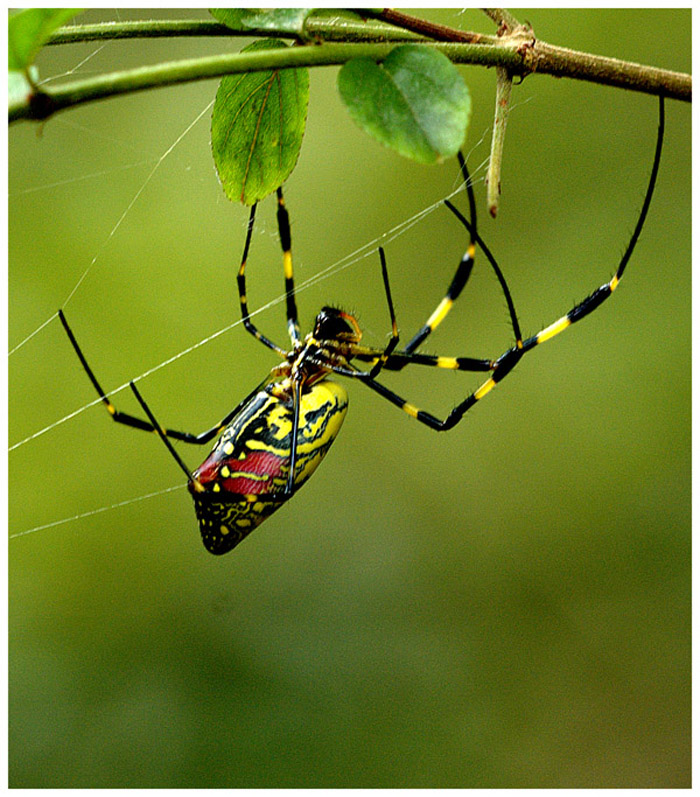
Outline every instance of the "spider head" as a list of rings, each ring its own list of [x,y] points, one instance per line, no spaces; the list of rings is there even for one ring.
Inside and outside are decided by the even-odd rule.
[[[362,334],[357,321],[353,316],[336,308],[324,306],[316,317],[313,335],[318,340],[336,340],[357,343],[361,340]]]

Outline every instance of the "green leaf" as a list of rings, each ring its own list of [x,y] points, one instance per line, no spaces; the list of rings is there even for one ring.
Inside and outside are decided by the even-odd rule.
[[[422,45],[404,45],[394,48],[381,65],[368,58],[360,58],[347,62],[339,72],[338,86],[341,97],[355,122],[370,135],[404,156],[423,163],[433,163],[455,155],[464,141],[471,110],[469,91],[456,67],[441,52]]]
[[[212,115],[212,150],[217,170],[225,192],[231,200],[251,205],[274,191],[283,184],[293,169],[298,159],[305,127],[309,97],[309,77],[307,68],[269,70],[226,76],[221,80]],[[247,46],[244,51],[280,48],[288,46],[280,40],[261,40]]]
[[[8,44],[9,70],[21,71],[26,69],[32,62],[41,47],[49,37],[51,33],[62,25],[69,19],[81,11],[81,9],[63,9],[31,8],[14,13],[10,16],[8,26]]]
[[[271,9],[249,8],[242,9],[210,9],[210,13],[220,22],[236,30],[247,28],[258,30],[269,30],[280,33],[289,33],[303,35],[305,21],[314,9],[284,8]]]

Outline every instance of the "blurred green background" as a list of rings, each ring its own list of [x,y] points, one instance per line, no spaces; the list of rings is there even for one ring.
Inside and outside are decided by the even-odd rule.
[[[535,352],[450,434],[436,435],[359,385],[349,385],[351,407],[344,429],[326,461],[305,489],[229,556],[213,558],[202,547],[190,497],[181,489],[10,539],[10,778],[13,787],[682,787],[690,782],[690,105],[668,101],[666,138],[658,187],[641,241],[616,297],[583,323]],[[224,199],[208,148],[209,112],[168,152],[215,95],[216,80],[100,102],[61,114],[40,127],[21,122],[10,129],[10,348],[53,315],[90,268],[65,308],[78,338],[105,389],[114,389],[238,319],[235,272],[248,212]],[[658,104],[650,96],[534,75],[513,89],[498,220],[487,218],[482,183],[478,188],[481,231],[507,275],[526,335],[551,322],[612,275],[637,218],[652,161]],[[456,162],[430,168],[402,160],[355,129],[336,96],[336,68],[314,70],[307,133],[298,166],[286,187],[299,285],[441,199],[456,186]],[[102,407],[92,407],[10,453],[10,535],[182,484],[182,475],[156,438],[110,423]],[[237,327],[142,380],[139,386],[164,424],[198,432],[222,416],[275,364],[274,356]],[[686,10],[517,10],[547,42],[678,70],[690,70],[691,14]],[[56,318],[10,357],[10,444],[24,439],[95,399],[93,391]],[[418,329],[441,296],[466,245],[463,232],[448,211],[441,207],[386,246],[399,323],[406,337]],[[481,257],[467,292],[425,350],[450,355],[495,356],[509,345],[508,318],[496,281]],[[43,77],[75,70],[75,76],[225,50],[239,42],[195,39],[112,42],[48,48],[38,59]],[[324,302],[358,312],[369,344],[383,345],[389,330],[376,251],[299,292],[300,317],[307,327]],[[415,403],[443,415],[480,382],[479,377],[417,368],[383,380]],[[280,297],[282,278],[272,200],[263,204],[249,262],[249,299],[254,308]],[[475,106],[465,151],[479,180],[489,153],[496,73],[464,66]],[[492,33],[491,22],[474,10],[426,12],[443,23]],[[255,320],[271,336],[284,340],[284,305],[276,304]],[[206,451],[178,447],[193,468]],[[114,398],[121,409],[136,410],[128,389]],[[205,12],[158,11],[157,15],[200,16]],[[81,19],[117,18],[92,11]],[[129,9],[119,19],[149,16]]]

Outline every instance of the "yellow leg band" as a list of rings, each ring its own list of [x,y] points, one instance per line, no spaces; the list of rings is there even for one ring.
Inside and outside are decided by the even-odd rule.
[[[446,296],[441,302],[429,319],[426,325],[432,330],[436,328],[444,319],[452,307],[453,301]]]
[[[565,316],[560,319],[542,331],[537,336],[537,344],[543,343],[560,333],[571,325],[571,321]]]
[[[476,400],[480,400],[482,398],[492,390],[496,385],[496,381],[492,378],[486,382],[475,392],[474,397]]]
[[[418,412],[418,408],[408,403],[403,403],[402,409],[413,418],[417,418]]]

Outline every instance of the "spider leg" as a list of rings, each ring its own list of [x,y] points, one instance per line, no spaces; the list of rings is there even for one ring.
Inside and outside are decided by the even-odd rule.
[[[472,235],[474,240],[479,246],[486,257],[495,273],[500,284],[508,307],[512,329],[517,343],[522,341],[522,337],[518,320],[513,300],[508,286],[504,276],[494,256],[487,245],[480,236],[476,230],[476,225],[469,222],[453,204],[449,200],[445,200],[445,204]]]
[[[522,349],[513,348],[509,350],[495,364],[492,376],[449,413],[444,420],[418,408],[384,385],[371,378],[370,373],[349,369],[340,369],[333,368],[334,372],[340,373],[345,376],[357,378],[363,383],[413,418],[437,431],[446,431],[452,429],[472,406],[491,391],[491,389],[513,369],[524,353]]]
[[[425,323],[413,336],[403,350],[407,353],[412,353],[435,329],[442,322],[449,312],[465,286],[471,274],[474,265],[475,249],[475,240],[474,233],[470,230],[470,239],[468,247],[443,298]],[[467,192],[470,209],[470,217],[476,230],[476,206],[473,189],[462,152],[458,152],[458,157]]]
[[[609,297],[618,286],[638,240],[645,222],[651,202],[657,178],[661,157],[665,125],[665,117],[664,96],[659,95],[659,117],[657,137],[654,159],[647,189],[641,211],[629,242],[615,273],[611,279],[602,285],[581,302],[577,304],[565,315],[522,343],[522,351],[528,351],[538,345],[554,337],[593,311]]]
[[[136,387],[132,380],[129,384],[138,401],[149,419],[153,427],[179,466],[187,476],[189,482],[195,485],[195,489],[199,492],[203,491],[202,485],[193,475],[175,449],[168,437],[164,428],[159,425],[152,412]]]
[[[115,422],[148,432],[159,432],[160,428],[152,423],[136,416],[117,410],[105,393],[88,363],[62,310],[58,310],[58,315],[72,345],[85,371],[110,415]],[[166,428],[162,430],[167,437],[185,442],[190,444],[203,445],[211,441],[231,420],[247,400],[258,391],[258,387],[242,401],[217,424],[211,428],[198,434],[194,434]]]
[[[449,200],[445,200],[445,204],[455,215],[470,235],[469,245],[443,298],[426,322],[403,349],[403,353],[410,354],[415,351],[445,318],[462,292],[471,274],[474,265],[476,244],[478,243],[496,274],[507,301],[513,331],[517,342],[522,340],[513,301],[504,277],[499,267],[484,241],[478,235],[477,226],[476,203],[471,179],[462,153],[458,151],[458,159],[467,193],[471,223],[466,219]]]
[[[382,351],[354,345],[351,356],[372,364],[371,369],[368,373],[371,379],[375,379],[381,370],[400,370],[410,363],[421,364],[459,370],[481,371],[493,369],[493,361],[481,359],[469,358],[440,357],[413,353],[407,349],[393,353],[399,341],[399,335],[395,312],[392,299],[384,249],[379,246],[379,252],[386,298],[390,314],[392,329],[392,335],[387,346]],[[507,286],[503,280],[506,292],[508,292]]]
[[[288,480],[284,492],[285,495],[291,497],[294,491],[294,483],[297,459],[298,439],[299,422],[301,399],[301,383],[299,379],[293,379],[293,418],[290,442],[290,456]]]
[[[410,364],[415,364],[436,367],[453,370],[458,370],[474,372],[480,372],[493,370],[495,361],[481,358],[461,357],[453,357],[415,353],[407,353],[400,351],[388,355],[381,370],[398,371]],[[362,347],[353,348],[352,358],[368,363],[376,367],[377,362],[385,352],[379,350]]]
[[[651,202],[659,169],[665,125],[664,98],[659,96],[659,121],[653,165],[641,211],[629,242],[613,277],[576,305],[566,314],[524,342],[516,332],[516,344],[505,352],[493,363],[491,376],[452,410],[443,420],[411,404],[396,393],[375,380],[371,372],[363,372],[352,367],[333,366],[332,370],[343,375],[356,378],[412,417],[437,431],[446,431],[454,428],[474,405],[492,391],[514,368],[526,353],[559,334],[600,306],[617,288],[641,233]],[[410,362],[439,365],[440,358],[435,358],[435,363],[429,363],[423,358],[405,351],[392,356],[406,356],[406,365]]]
[[[285,281],[287,324],[289,334],[293,344],[297,343],[300,339],[300,335],[295,295],[291,247],[291,232],[288,212],[286,208],[281,186],[277,190],[277,199],[278,203],[277,216],[278,227],[283,255],[283,264]]]
[[[283,257],[283,263],[285,282],[287,324],[289,335],[293,344],[299,343],[300,337],[295,294],[291,248],[291,232],[288,213],[285,204],[281,186],[277,191],[277,221]],[[284,356],[284,350],[260,332],[250,319],[247,303],[245,272],[246,264],[251,241],[257,206],[257,202],[251,209],[242,259],[237,278],[242,319],[247,331],[269,348]]]
[[[384,350],[378,356],[370,372],[371,377],[375,378],[378,374],[385,366],[391,354],[399,343],[399,335],[398,328],[390,287],[384,249],[380,246],[378,250],[379,252],[385,294],[390,315],[392,334],[388,343]]]
[[[251,208],[246,237],[243,253],[237,276],[237,282],[242,320],[247,331],[266,346],[282,356],[286,355],[284,350],[260,332],[250,319],[247,301],[246,288],[245,271],[252,235],[255,219],[257,204],[256,202]]]

